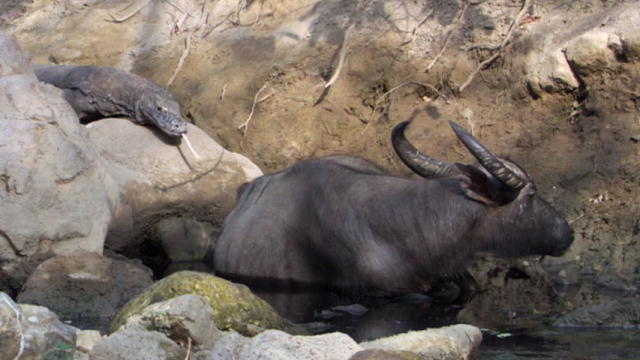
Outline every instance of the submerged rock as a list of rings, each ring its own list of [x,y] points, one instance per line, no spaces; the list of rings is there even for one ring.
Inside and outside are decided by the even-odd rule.
[[[632,298],[613,300],[606,300],[596,304],[582,307],[574,310],[567,314],[562,316],[554,321],[553,326],[558,327],[636,327],[640,326],[640,303],[638,298]]]
[[[63,318],[73,320],[80,320],[84,318],[97,318],[112,319],[126,302],[152,284],[151,271],[127,262],[105,257],[93,252],[78,251],[69,255],[57,256],[47,260],[38,266],[29,278],[17,299],[21,303],[29,303],[47,307]]]
[[[234,330],[246,335],[254,335],[265,329],[279,329],[291,332],[299,332],[301,329],[278,315],[270,305],[255,295],[244,285],[236,284],[210,274],[190,271],[182,271],[173,274],[157,282],[127,304],[113,321],[111,327],[112,331],[116,330],[126,322],[129,317],[139,314],[146,307],[152,303],[162,301],[185,294],[197,294],[206,300],[213,310],[214,322],[220,330]]]
[[[367,349],[359,352],[352,356],[349,360],[423,360],[423,358],[417,354],[412,352],[404,351],[391,351],[376,349]]]

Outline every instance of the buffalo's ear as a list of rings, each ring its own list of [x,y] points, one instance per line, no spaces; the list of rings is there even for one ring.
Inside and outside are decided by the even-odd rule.
[[[461,188],[467,197],[471,199],[485,204],[489,206],[498,206],[501,204],[492,198],[494,198],[492,186],[493,185],[487,175],[479,169],[473,166],[456,163],[456,166],[460,172],[458,178]]]

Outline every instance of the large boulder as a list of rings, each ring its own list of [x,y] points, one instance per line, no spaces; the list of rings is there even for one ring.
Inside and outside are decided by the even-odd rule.
[[[0,160],[0,272],[4,281],[14,281],[3,286],[14,288],[20,285],[39,261],[54,254],[65,254],[78,248],[101,253],[111,216],[118,203],[118,187],[106,170],[103,162],[71,107],[62,99],[60,90],[38,82],[31,69],[29,60],[21,51],[14,37],[0,32]]]
[[[177,260],[200,260],[209,248],[212,236],[234,203],[236,187],[262,174],[259,168],[241,155],[227,151],[197,127],[189,125],[189,136],[197,154],[190,152],[184,142],[171,142],[153,128],[140,126],[126,119],[107,119],[83,127],[58,88],[38,82],[31,69],[30,59],[21,50],[13,36],[1,33],[0,38],[0,201],[0,288],[16,291],[40,262],[54,255],[63,255],[79,249],[102,253],[105,243],[114,250],[132,249],[132,255],[138,255],[136,246],[148,237],[160,238],[159,243]],[[168,225],[152,227],[167,216],[175,220]],[[189,246],[182,247],[184,238]]]
[[[301,331],[300,329],[278,315],[270,305],[255,295],[244,285],[236,284],[210,274],[190,271],[179,271],[155,283],[127,304],[113,321],[111,327],[113,332],[126,323],[129,317],[140,314],[148,305],[186,294],[197,294],[206,300],[213,310],[214,322],[220,330],[233,330],[246,335],[253,335],[266,329],[280,329],[291,332]]]
[[[108,258],[93,252],[78,251],[68,255],[62,255],[51,258],[39,265],[29,278],[17,299],[21,303],[26,303],[44,306],[55,312],[63,318],[78,321],[85,319],[101,319],[106,322],[113,318],[124,304],[153,283],[150,270],[125,261]]]
[[[205,254],[212,229],[207,230],[207,224],[220,225],[234,204],[236,188],[243,183],[261,175],[260,169],[243,156],[226,150],[196,126],[189,124],[187,136],[197,154],[192,153],[184,141],[173,142],[154,128],[137,125],[126,119],[110,118],[91,123],[88,127],[89,136],[102,156],[108,161],[110,171],[121,187],[122,200],[114,215],[106,242],[107,247],[116,250],[133,246],[147,234],[159,234],[158,242],[171,254],[175,254],[177,247],[185,246],[179,254],[173,256],[175,260],[198,260],[185,254]],[[152,226],[166,218],[170,218],[179,225],[163,222],[161,226]],[[185,244],[184,239],[190,239]]]

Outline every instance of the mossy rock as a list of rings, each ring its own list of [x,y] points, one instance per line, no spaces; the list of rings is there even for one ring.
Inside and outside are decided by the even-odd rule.
[[[210,274],[191,271],[179,271],[153,284],[139,295],[127,303],[111,323],[111,332],[115,331],[127,322],[130,317],[138,314],[148,305],[186,294],[194,294],[199,295],[205,299],[213,310],[215,325],[222,330],[234,330],[243,335],[252,336],[266,329],[277,329],[291,333],[298,334],[302,332],[301,328],[278,315],[276,311],[266,302],[252,293],[246,286],[233,283]]]

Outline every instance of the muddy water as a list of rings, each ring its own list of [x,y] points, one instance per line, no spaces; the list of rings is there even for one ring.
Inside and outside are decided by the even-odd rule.
[[[640,360],[640,330],[606,329],[602,330],[590,329],[565,329],[525,334],[514,334],[508,337],[501,338],[493,335],[485,334],[480,351],[477,356],[477,360],[529,360],[534,359],[605,360]]]
[[[393,299],[347,298],[334,293],[322,292],[303,292],[289,293],[256,291],[257,294],[269,302],[284,316],[296,322],[319,322],[325,326],[319,328],[321,332],[340,331],[349,335],[360,342],[414,330],[422,330],[426,328],[444,326],[456,323],[455,316],[460,307],[440,304],[425,296],[410,296]],[[502,333],[488,329],[483,329],[483,342],[476,359],[481,360],[530,360],[539,359],[598,360],[640,360],[640,329],[557,329],[527,333]],[[360,313],[362,308],[354,305],[354,301],[366,308],[366,312]]]

